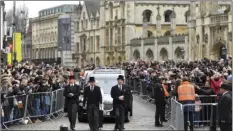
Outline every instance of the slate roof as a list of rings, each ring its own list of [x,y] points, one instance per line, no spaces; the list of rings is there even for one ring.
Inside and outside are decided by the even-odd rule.
[[[92,0],[94,1],[84,1],[87,11],[88,16],[90,19],[91,13],[93,17],[96,17],[97,10],[98,12],[100,8],[100,1],[96,0]]]

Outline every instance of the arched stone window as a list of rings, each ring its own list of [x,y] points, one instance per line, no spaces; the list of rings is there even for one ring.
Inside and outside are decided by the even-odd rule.
[[[188,18],[190,15],[190,10],[189,10],[185,12],[185,22],[188,22]]]
[[[170,10],[166,10],[164,13],[165,22],[171,22],[171,17],[172,11]]]
[[[148,38],[153,37],[153,32],[149,31],[147,31],[147,36],[150,37]]]
[[[118,61],[119,63],[122,62],[122,59],[120,55],[118,58]]]
[[[166,31],[164,34],[164,36],[170,36],[171,34],[171,32],[170,31]]]
[[[148,60],[153,60],[154,59],[153,52],[151,49],[148,49],[146,53],[147,59]]]
[[[140,59],[140,54],[138,50],[135,50],[133,54],[134,60],[136,61]]]
[[[160,52],[160,59],[164,61],[168,60],[168,51],[164,48],[162,48]]]
[[[110,59],[111,58],[107,57],[106,62],[107,66],[110,65]]]
[[[96,66],[99,66],[100,64],[100,60],[98,56],[96,59]]]
[[[143,11],[143,22],[150,22],[151,20],[152,11],[147,9],[148,10]]]
[[[183,51],[181,47],[177,47],[174,53],[175,53],[176,60],[177,59],[182,59],[183,54],[182,50]]]

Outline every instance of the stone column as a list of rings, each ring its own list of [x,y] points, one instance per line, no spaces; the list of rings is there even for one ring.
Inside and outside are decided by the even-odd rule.
[[[111,42],[111,28],[109,28],[108,30],[109,40],[108,38],[109,42],[108,43],[110,44],[108,45],[110,48]]]
[[[231,9],[228,10],[230,10],[228,14],[228,33],[231,32],[228,37],[228,38],[227,42],[229,46],[228,45],[229,49],[228,47],[228,52],[232,57],[232,13]]]
[[[144,21],[143,22],[143,33],[142,38],[146,38],[147,36],[148,28],[147,30],[148,26],[148,22]]]
[[[158,51],[159,53],[158,48],[157,38],[155,38],[154,41],[154,52],[153,50],[154,56],[154,60],[159,61],[158,58]]]
[[[175,11],[173,6],[173,10],[171,16],[171,33],[172,35],[176,34],[176,16]]]
[[[159,11],[160,9],[159,5],[157,8],[158,13],[156,17],[156,26],[157,36],[160,36],[161,34],[161,16]]]
[[[144,60],[144,39],[141,39],[141,50],[140,55],[142,60]]]
[[[172,37],[170,35],[169,38],[169,45],[168,54],[168,58],[169,60],[173,60],[174,59],[174,55],[172,54],[174,54],[172,41]]]
[[[188,41],[189,37],[188,35],[185,35],[185,45],[184,50],[185,52],[184,53],[185,57],[184,55],[184,60],[187,60],[187,62],[190,56],[189,55],[189,46],[190,46]]]

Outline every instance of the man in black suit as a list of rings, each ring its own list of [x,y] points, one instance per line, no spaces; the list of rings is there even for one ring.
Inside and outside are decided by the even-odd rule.
[[[75,84],[74,76],[70,76],[70,81],[69,85],[66,86],[64,91],[64,95],[67,100],[66,102],[67,106],[68,117],[70,124],[70,128],[73,130],[75,130],[76,119],[78,106],[80,90],[80,87],[79,86]]]
[[[124,125],[125,115],[127,111],[128,113],[127,106],[128,106],[126,100],[128,98],[130,98],[130,90],[129,86],[123,84],[124,82],[124,76],[120,75],[119,75],[117,79],[118,81],[118,85],[112,87],[111,92],[111,96],[113,99],[113,108],[115,115],[116,122],[114,131],[115,130],[120,129],[118,130],[123,131],[124,129]]]
[[[224,83],[225,84],[222,84],[220,88],[220,92],[222,95],[218,103],[219,123],[219,124],[221,131],[232,131],[232,92],[230,91],[232,87],[232,85]]]
[[[87,110],[89,126],[91,131],[98,131],[99,129],[99,105],[102,104],[102,96],[100,88],[101,87],[95,86],[95,79],[94,77],[90,77],[89,82],[90,86],[85,87],[84,92],[84,97],[83,104],[84,108],[87,100]]]
[[[166,99],[164,91],[162,84],[162,81],[166,80],[163,78],[160,79],[159,79],[158,83],[155,84],[154,89],[154,96],[156,108],[155,119],[155,125],[156,127],[160,127],[164,126],[162,124],[165,119],[164,117],[165,115],[165,106],[166,102],[165,97]]]

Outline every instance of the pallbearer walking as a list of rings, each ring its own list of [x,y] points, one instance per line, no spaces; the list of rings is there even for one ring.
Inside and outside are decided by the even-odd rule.
[[[95,79],[94,77],[90,77],[89,82],[90,86],[86,87],[85,86],[84,93],[84,97],[83,104],[84,108],[87,100],[87,103],[88,119],[90,130],[93,131],[98,131],[99,129],[99,107],[101,103],[102,105],[102,96],[101,92],[100,87],[96,86],[95,83]]]
[[[75,84],[75,81],[74,76],[70,76],[69,86],[68,84],[66,88],[65,86],[64,95],[67,100],[66,102],[67,106],[68,117],[70,124],[70,128],[73,130],[75,130],[76,119],[78,106],[79,100],[80,88],[79,86]]]
[[[124,76],[120,75],[119,75],[117,79],[118,81],[118,85],[112,87],[111,92],[111,96],[113,99],[113,109],[115,114],[116,120],[115,126],[114,130],[118,130],[123,131],[124,129],[125,114],[128,114],[125,112],[128,112],[127,107],[127,98],[131,97],[130,96],[131,91],[129,87],[128,86],[124,84]]]
[[[220,128],[221,131],[232,131],[232,94],[231,89],[232,91],[232,85],[227,83],[223,83],[220,88],[220,92],[222,95],[218,103],[219,122]]]

